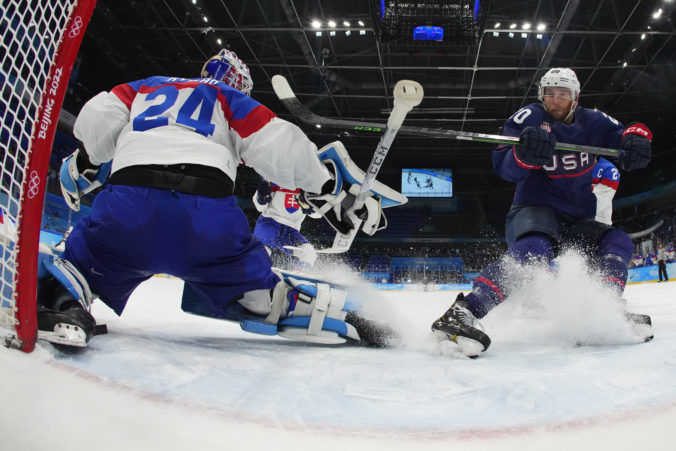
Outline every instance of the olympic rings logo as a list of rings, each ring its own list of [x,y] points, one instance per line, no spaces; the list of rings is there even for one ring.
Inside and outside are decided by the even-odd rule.
[[[39,191],[39,187],[40,179],[38,174],[35,170],[30,173],[30,179],[28,185],[28,189],[27,196],[31,199],[38,195]]]
[[[79,16],[75,16],[73,20],[71,28],[68,36],[72,39],[79,35],[83,27],[83,23],[81,17]]]

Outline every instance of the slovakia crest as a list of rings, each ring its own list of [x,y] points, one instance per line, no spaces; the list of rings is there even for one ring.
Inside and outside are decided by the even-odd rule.
[[[287,193],[286,195],[285,193],[285,207],[287,212],[292,213],[293,213],[299,210],[299,205],[296,199],[294,194]]]

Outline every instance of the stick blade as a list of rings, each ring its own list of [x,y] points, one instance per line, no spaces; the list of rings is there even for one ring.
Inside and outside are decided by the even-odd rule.
[[[273,89],[278,98],[282,100],[296,97],[287,80],[284,76],[278,74],[273,76],[271,80]]]

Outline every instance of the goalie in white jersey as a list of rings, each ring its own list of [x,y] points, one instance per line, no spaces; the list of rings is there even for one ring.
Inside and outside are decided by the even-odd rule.
[[[39,269],[38,320],[41,337],[56,342],[84,347],[95,331],[95,323],[87,308],[96,296],[120,315],[136,286],[157,273],[169,274],[185,281],[182,308],[189,313],[239,321],[253,332],[274,334],[281,319],[296,315],[313,319],[294,323],[290,329],[302,329],[309,339],[326,336],[321,319],[325,317],[337,320],[329,335],[360,339],[345,326],[344,300],[328,289],[304,295],[302,305],[295,306],[300,288],[273,271],[265,246],[253,237],[245,216],[232,193],[238,164],[243,163],[274,183],[331,198],[342,191],[336,172],[318,158],[318,149],[297,126],[277,117],[273,112],[249,97],[253,84],[247,66],[226,48],[205,63],[200,79],[158,76],[119,85],[108,92],[101,92],[84,105],[75,123],[74,133],[83,146],[64,160],[60,173],[63,195],[71,208],[78,209],[81,196],[104,183],[109,173],[107,184],[94,200],[91,214],[79,221],[68,236],[62,259],[43,255]],[[315,297],[320,298],[321,309],[315,309]]]
[[[290,265],[299,269],[311,269],[316,261],[317,254],[314,248],[300,232],[301,226],[307,216],[317,218],[322,216],[300,206],[297,197],[300,193],[300,189],[286,189],[261,178],[253,197],[254,206],[261,214],[256,223],[253,233],[265,246],[269,254],[274,258],[273,252],[291,258]]]

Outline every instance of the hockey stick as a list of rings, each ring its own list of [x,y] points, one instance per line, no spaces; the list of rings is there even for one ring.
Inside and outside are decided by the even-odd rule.
[[[407,114],[422,101],[424,94],[423,88],[419,83],[409,80],[400,80],[395,85],[393,93],[394,105],[387,122],[387,125],[365,174],[359,193],[351,206],[345,205],[346,211],[356,223],[351,231],[347,234],[337,233],[331,249],[337,252],[343,252],[349,249],[363,221],[353,213],[363,207],[372,185],[382,165],[391,145]]]
[[[365,200],[395,137],[409,111],[420,103],[424,95],[422,86],[418,82],[407,80],[400,80],[395,86],[393,94],[394,100],[394,106],[387,121],[387,125],[381,138],[367,170],[359,192],[351,204],[344,204],[346,212],[353,212],[363,207]],[[297,99],[286,78],[280,75],[275,75],[272,79],[272,86],[279,99],[290,109],[289,104],[295,103],[303,109],[306,109]],[[353,229],[347,234],[337,233],[331,248],[317,251],[326,253],[342,253],[349,249],[362,223],[362,219],[357,219]],[[357,218],[353,213],[352,217]],[[295,116],[295,111],[291,111]],[[307,110],[309,114],[314,114]]]
[[[308,124],[319,125],[341,129],[347,129],[356,131],[381,132],[385,129],[385,125],[376,123],[346,120],[319,116],[303,105],[290,89],[283,98],[275,88],[275,91],[282,102],[294,117]],[[403,126],[399,129],[399,133],[408,135],[461,140],[466,141],[499,144],[518,145],[519,141],[518,137],[457,131],[440,128],[434,128]],[[592,146],[562,143],[557,143],[556,149],[566,151],[581,152],[597,155],[619,157],[619,150]]]

